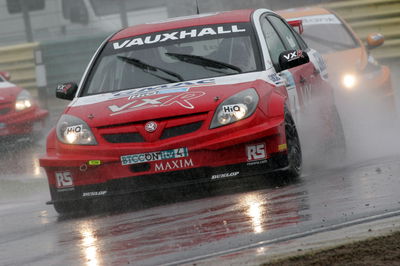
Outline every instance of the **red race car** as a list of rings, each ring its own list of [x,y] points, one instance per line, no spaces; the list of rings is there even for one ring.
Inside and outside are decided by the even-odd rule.
[[[0,72],[0,144],[5,143],[14,143],[21,140],[31,140],[34,134],[40,132],[43,128],[45,124],[45,120],[48,115],[48,111],[41,109],[33,99],[28,91],[19,87],[14,84],[9,82],[10,78],[10,74],[7,72]]]
[[[75,211],[95,199],[163,188],[213,182],[223,179],[239,178],[278,171],[287,176],[296,177],[300,175],[302,164],[301,146],[295,123],[301,123],[303,114],[316,98],[328,118],[325,123],[328,138],[335,139],[336,135],[331,129],[340,123],[336,113],[331,88],[326,81],[327,75],[325,64],[321,56],[307,45],[285,20],[271,11],[263,9],[206,14],[135,26],[121,30],[105,40],[92,59],[79,86],[74,83],[67,83],[57,86],[57,97],[72,101],[47,138],[47,154],[40,159],[40,163],[47,173],[52,199],[49,203],[60,213]]]

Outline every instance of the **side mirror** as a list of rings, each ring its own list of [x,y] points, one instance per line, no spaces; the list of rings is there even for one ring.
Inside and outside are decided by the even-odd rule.
[[[303,50],[289,50],[281,53],[279,57],[279,63],[280,71],[281,71],[305,64],[309,62],[309,57],[307,53],[302,51]]]
[[[11,77],[11,74],[10,73],[5,71],[1,71],[0,73],[0,77],[1,75],[5,80],[10,81]]]
[[[367,48],[370,49],[376,48],[380,46],[384,43],[384,36],[382,34],[378,33],[372,33],[367,36]]]
[[[78,86],[77,84],[73,82],[68,82],[70,83],[59,84],[56,89],[56,97],[61,99],[72,100],[77,92]]]

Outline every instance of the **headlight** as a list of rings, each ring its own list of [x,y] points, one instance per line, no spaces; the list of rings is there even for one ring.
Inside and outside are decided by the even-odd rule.
[[[31,96],[29,92],[25,90],[22,90],[17,97],[15,104],[15,110],[17,111],[21,111],[30,108],[32,105],[32,100]]]
[[[56,130],[57,134],[58,140],[66,144],[89,145],[97,145],[97,142],[92,132],[87,124],[81,119],[74,116],[68,115],[62,115],[57,124]]]
[[[353,89],[358,83],[358,79],[356,75],[352,74],[344,74],[342,78],[342,84],[345,88],[349,89]]]
[[[252,115],[256,109],[259,99],[257,92],[252,88],[245,90],[240,92],[230,97],[220,104],[216,110],[210,126],[210,128],[215,128],[233,123],[246,118]]]

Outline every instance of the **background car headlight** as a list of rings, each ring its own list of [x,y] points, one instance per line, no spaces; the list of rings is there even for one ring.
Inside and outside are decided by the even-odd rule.
[[[57,134],[58,140],[66,144],[89,145],[97,145],[97,142],[89,126],[81,119],[74,116],[68,115],[62,115],[57,124],[56,130]]]
[[[210,128],[214,128],[230,124],[246,118],[252,115],[256,109],[259,99],[257,92],[252,88],[245,90],[240,92],[230,97],[220,104],[216,110],[210,126]]]
[[[344,74],[342,77],[342,84],[345,88],[350,89],[352,89],[357,86],[358,82],[358,79],[356,75],[355,74],[351,74],[347,73],[349,74]]]
[[[15,110],[17,111],[21,111],[29,108],[32,107],[32,98],[29,92],[25,90],[22,90],[18,95],[15,104]]]

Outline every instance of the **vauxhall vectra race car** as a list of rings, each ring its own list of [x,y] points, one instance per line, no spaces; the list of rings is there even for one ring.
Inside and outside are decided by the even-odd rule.
[[[10,74],[7,72],[0,72],[0,145],[6,143],[15,143],[22,140],[32,140],[34,134],[39,133],[44,127],[46,119],[48,115],[48,111],[40,108],[28,91],[10,82]]]
[[[300,142],[295,123],[301,123],[301,115],[317,99],[326,118],[324,136],[335,139],[335,128],[340,122],[337,116],[330,86],[326,81],[327,73],[323,59],[316,51],[309,49],[304,41],[281,17],[266,9],[257,9],[207,14],[130,27],[115,33],[102,44],[91,61],[79,86],[74,83],[60,84],[57,89],[57,97],[72,100],[47,138],[47,155],[40,159],[41,166],[45,168],[48,177],[52,201],[57,211],[61,213],[79,209],[80,203],[110,196],[130,194],[140,191],[203,183],[279,171],[284,176],[300,176],[302,161]]]

